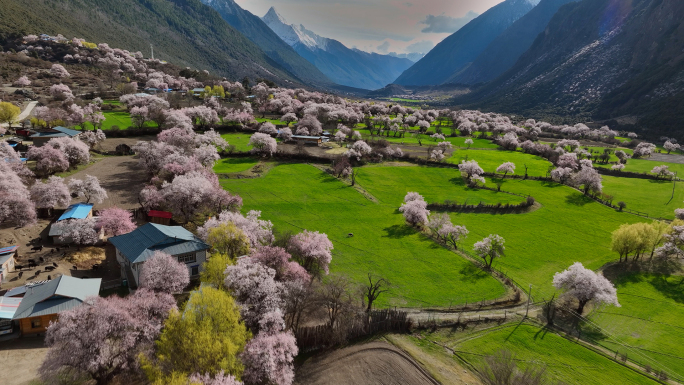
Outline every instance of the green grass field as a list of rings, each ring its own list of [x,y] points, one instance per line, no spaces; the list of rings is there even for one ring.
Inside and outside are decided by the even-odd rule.
[[[231,145],[236,146],[236,151],[245,152],[243,151],[248,151],[253,147],[249,144],[250,136],[252,136],[248,133],[224,133],[220,135],[224,139]]]
[[[506,241],[506,256],[495,262],[495,266],[504,271],[523,287],[533,283],[533,295],[535,299],[550,298],[555,291],[551,284],[553,275],[565,269],[575,262],[581,262],[588,268],[597,269],[606,263],[617,259],[618,256],[610,251],[610,234],[622,224],[648,220],[606,207],[584,196],[576,190],[553,183],[535,181],[507,180],[502,186],[502,190],[531,195],[543,206],[532,213],[500,215],[493,214],[451,213],[452,222],[466,226],[470,232],[468,239],[464,244],[465,248],[472,250],[472,244],[490,234],[500,234]]]
[[[681,323],[684,318],[684,276],[670,276],[633,272],[626,272],[613,279],[621,307],[604,307],[593,312],[588,318],[604,330],[603,335],[597,333],[595,342],[612,350],[626,353],[630,359],[643,365],[649,365],[655,370],[665,370],[671,378],[676,379],[680,382],[684,381],[684,328]],[[671,267],[676,263],[668,263]]]
[[[456,150],[452,156],[446,160],[450,163],[457,164],[464,160],[475,160],[485,172],[495,172],[497,167],[506,162],[513,162],[516,166],[515,175],[525,175],[525,164],[528,168],[528,175],[533,176],[546,176],[549,168],[552,164],[545,159],[537,156],[516,151],[486,150],[480,150]]]
[[[612,177],[603,175],[603,192],[614,197],[613,204],[622,201],[626,203],[626,208],[646,213],[652,217],[659,218],[674,219],[674,211],[675,209],[684,207],[684,184],[678,182],[674,185],[672,181]],[[674,198],[673,195],[673,185],[674,187]]]
[[[104,111],[103,114],[105,116],[105,120],[102,124],[102,130],[110,130],[114,125],[118,126],[120,130],[125,130],[132,126],[132,122],[129,113],[125,111]],[[153,128],[157,128],[157,123],[150,121],[145,123],[144,127]],[[92,130],[92,125],[85,123],[85,129]]]
[[[625,171],[641,173],[651,173],[652,169],[657,166],[666,165],[668,166],[670,171],[677,172],[680,178],[684,177],[684,164],[658,161],[646,159],[629,159],[626,164],[624,170]],[[596,166],[603,167],[611,167],[611,165],[596,164]]]
[[[275,125],[284,125],[287,123],[278,119],[262,118],[260,118],[256,117],[255,119],[256,121],[261,123],[264,122],[270,122],[274,124]]]
[[[510,350],[518,361],[518,365],[523,368],[530,364],[543,364],[547,366],[547,373],[549,380],[570,385],[645,384],[657,384],[657,382],[617,363],[604,356],[562,336],[533,324],[516,322],[472,333],[460,341],[455,339],[459,334],[452,335],[448,329],[429,334],[428,338],[456,350],[461,358],[478,367],[483,361],[484,356],[494,354],[503,349]]]
[[[360,283],[368,272],[382,275],[394,285],[393,292],[380,300],[382,305],[413,306],[425,305],[446,306],[470,299],[490,299],[500,297],[506,291],[501,284],[460,256],[444,248],[405,224],[402,214],[398,210],[406,191],[415,190],[420,186],[435,186],[434,193],[426,198],[438,200],[469,196],[473,199],[492,201],[500,194],[477,191],[466,191],[457,184],[448,181],[455,177],[454,173],[438,175],[438,170],[417,167],[373,168],[362,169],[359,179],[364,187],[371,178],[384,178],[398,172],[396,181],[406,178],[407,186],[395,186],[394,191],[403,191],[390,195],[377,190],[377,203],[367,198],[356,190],[312,166],[300,164],[274,166],[263,178],[221,180],[222,187],[243,197],[245,211],[252,209],[261,210],[263,218],[273,221],[278,230],[290,230],[298,232],[305,229],[327,233],[335,247],[330,271],[347,275]]]
[[[407,133],[403,138],[397,137],[393,137],[390,132],[390,136],[371,136],[369,129],[357,129],[365,140],[374,139],[374,140],[383,139],[393,144],[403,144],[418,145],[419,143],[418,139],[412,134]],[[488,148],[493,149],[498,148],[498,145],[489,140],[474,138],[469,138],[473,140],[473,144],[469,147],[472,149],[483,148]],[[445,140],[451,142],[453,146],[466,148],[468,146],[464,143],[467,138],[465,137],[452,137],[445,135]],[[422,135],[421,143],[423,147],[431,146],[435,146],[438,142],[429,137],[435,133],[431,131],[427,134]]]
[[[214,172],[218,174],[222,174],[235,173],[245,171],[249,169],[259,163],[258,159],[250,157],[245,158],[224,158],[217,161],[213,168]]]

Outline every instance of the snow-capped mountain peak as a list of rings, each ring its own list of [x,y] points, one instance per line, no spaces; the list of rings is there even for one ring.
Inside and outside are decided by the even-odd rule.
[[[278,36],[290,46],[294,46],[297,44],[302,44],[310,48],[317,48],[325,50],[327,43],[327,38],[322,37],[307,29],[302,25],[288,24],[285,18],[279,14],[275,8],[272,6],[262,19]]]

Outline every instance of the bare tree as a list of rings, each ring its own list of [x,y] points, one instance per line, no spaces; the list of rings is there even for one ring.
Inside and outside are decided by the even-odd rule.
[[[370,273],[368,273],[368,283],[363,286],[363,293],[364,299],[367,303],[367,307],[366,311],[369,312],[372,310],[372,304],[381,294],[386,292],[390,290],[391,286],[389,281],[381,277],[375,277]]]
[[[351,284],[346,277],[337,275],[331,275],[321,286],[318,293],[318,303],[327,311],[329,328],[333,330],[339,318],[352,309],[352,300],[350,290]]]
[[[513,354],[507,350],[501,350],[495,354],[486,357],[484,362],[477,368],[476,374],[483,384],[488,385],[538,385],[549,384],[546,375],[546,366],[531,364],[527,366],[524,370],[520,370],[517,365]]]

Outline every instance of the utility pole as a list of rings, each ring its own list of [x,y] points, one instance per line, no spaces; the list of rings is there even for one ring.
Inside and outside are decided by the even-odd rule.
[[[528,300],[527,302],[526,313],[525,318],[529,317],[528,316],[529,307],[531,298],[531,290],[532,286],[533,285],[529,284]]]
[[[154,60],[154,55],[153,46],[154,45],[150,44],[151,52],[151,59]]]

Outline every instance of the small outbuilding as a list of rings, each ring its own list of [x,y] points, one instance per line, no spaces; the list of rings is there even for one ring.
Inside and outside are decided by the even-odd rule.
[[[55,223],[66,220],[75,219],[84,219],[93,217],[93,204],[89,203],[77,203],[69,206],[65,212],[59,217]],[[50,228],[48,235],[53,241],[54,244],[59,244],[64,243],[59,240],[59,238],[62,234],[60,230],[54,227],[54,222]]]
[[[101,279],[81,279],[63,275],[53,280],[27,287],[26,292],[12,319],[19,322],[21,335],[44,333],[50,322],[57,320],[59,313],[73,308],[82,304],[86,298],[99,295]]]
[[[50,129],[42,130],[30,136],[33,141],[33,145],[37,147],[43,146],[45,144],[50,140],[54,138],[67,137],[74,138],[81,134],[79,131],[59,126]]]
[[[0,298],[0,335],[10,334],[14,332],[15,325],[12,319],[14,316],[22,300],[22,298],[4,296]]]
[[[203,263],[207,258],[207,252],[210,246],[181,226],[167,226],[154,223],[148,223],[129,233],[109,238],[109,241],[116,247],[116,256],[121,266],[122,278],[128,279],[132,286],[139,286],[139,278],[144,262],[156,251],[162,251],[174,257],[180,262],[186,264],[191,277],[199,275]]]
[[[168,226],[171,224],[171,220],[174,215],[170,212],[154,210],[150,210],[147,214],[148,218],[148,221],[154,223]]]
[[[312,136],[296,135],[292,135],[290,139],[297,142],[297,143],[313,145],[321,145],[323,141],[327,141],[326,138],[319,136]]]
[[[7,277],[7,275],[15,270],[15,261],[17,256],[18,250],[18,246],[10,246],[8,247],[0,248],[0,283],[4,282]]]

